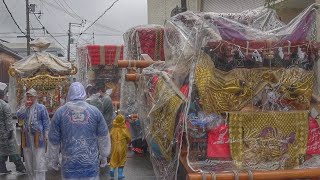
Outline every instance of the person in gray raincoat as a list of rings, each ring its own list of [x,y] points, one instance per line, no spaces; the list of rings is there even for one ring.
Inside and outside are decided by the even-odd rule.
[[[99,88],[98,86],[98,92],[100,95],[100,96],[102,103],[102,113],[107,124],[109,131],[111,130],[112,126],[112,124],[114,113],[112,102],[112,100],[108,94],[106,94],[106,88],[104,86],[100,86]]]
[[[101,95],[98,93],[97,92],[97,88],[95,87],[91,87],[88,93],[89,97],[86,100],[86,102],[96,107],[102,112],[103,108],[102,106],[103,106],[102,102],[99,96]]]
[[[17,142],[14,135],[14,122],[12,118],[10,107],[3,99],[5,94],[4,90],[0,89],[0,173],[9,173],[12,171],[8,171],[6,167],[6,162],[9,156],[9,161],[14,163],[16,166],[16,171],[24,173],[26,170],[23,163],[22,163],[20,155],[18,153],[18,147]]]

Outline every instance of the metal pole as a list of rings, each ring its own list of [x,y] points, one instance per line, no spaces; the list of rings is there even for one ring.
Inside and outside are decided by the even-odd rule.
[[[187,9],[187,4],[186,0],[181,0],[181,12],[185,12]]]
[[[29,57],[30,53],[30,26],[29,15],[30,11],[29,4],[29,0],[26,0],[26,27],[27,35],[26,33],[27,43],[27,54]]]
[[[95,44],[95,35],[93,31],[93,44]]]
[[[70,61],[70,52],[71,38],[71,23],[69,23],[68,37],[68,41],[67,56],[67,60]]]

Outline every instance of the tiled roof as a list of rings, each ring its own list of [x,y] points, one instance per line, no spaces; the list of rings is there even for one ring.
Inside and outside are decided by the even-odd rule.
[[[24,58],[19,55],[14,51],[6,46],[2,44],[0,44],[0,52],[4,52],[12,56],[18,60],[23,59],[21,58]]]

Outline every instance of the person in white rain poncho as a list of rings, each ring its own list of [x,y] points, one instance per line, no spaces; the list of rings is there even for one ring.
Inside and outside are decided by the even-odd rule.
[[[45,180],[46,164],[45,157],[47,137],[48,137],[49,125],[50,122],[49,115],[45,106],[41,104],[37,103],[37,93],[34,89],[30,89],[26,94],[26,101],[17,112],[17,117],[24,120],[22,135],[22,144],[26,166],[28,172],[30,176],[33,180]]]
[[[111,148],[109,131],[103,116],[101,112],[96,107],[85,102],[86,94],[85,90],[82,84],[78,82],[71,83],[67,97],[67,103],[56,111],[53,118],[49,133],[48,165],[57,171],[59,168],[59,153],[61,148],[62,157],[61,170],[63,179],[74,180],[99,180],[99,166],[104,167],[107,163],[107,158],[110,153]]]

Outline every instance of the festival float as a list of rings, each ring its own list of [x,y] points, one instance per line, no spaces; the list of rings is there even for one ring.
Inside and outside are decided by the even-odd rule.
[[[139,105],[138,112],[143,128],[143,133],[150,147],[150,156],[157,179],[216,179],[220,180],[235,179],[298,179],[305,178],[318,179],[320,175],[320,143],[319,114],[320,110],[319,85],[319,27],[319,5],[313,4],[286,25],[281,22],[273,10],[261,8],[237,14],[230,13],[226,14],[185,12],[173,17],[165,23],[164,52],[167,61],[149,63],[145,62],[144,68],[136,78],[138,91],[137,98]],[[128,64],[135,62],[129,60]]]
[[[124,49],[123,45],[89,45],[77,48],[78,61],[79,73],[77,74],[77,78],[79,82],[86,86],[90,84],[93,85],[103,86],[107,89],[112,89],[112,93],[110,94],[115,110],[119,109],[120,95],[120,84],[119,80],[120,78],[120,74],[118,68],[118,61],[123,59],[123,53]]]
[[[136,26],[131,28],[125,32],[124,37],[124,61],[119,62],[118,67],[122,68],[121,73],[121,85],[120,108],[121,112],[130,115],[137,115],[139,103],[138,99],[136,95],[138,91],[138,80],[141,73],[142,69],[150,65],[155,62],[161,61],[165,61],[164,48],[164,26],[150,24],[146,25]]]
[[[9,87],[9,94],[10,104],[13,112],[16,112],[17,108],[23,103],[23,99],[25,98],[25,94],[28,89],[32,88],[36,90],[38,94],[38,102],[46,106],[47,109],[50,116],[54,114],[55,110],[66,102],[66,96],[70,83],[70,75],[75,75],[77,72],[77,68],[71,63],[67,61],[61,59],[44,51],[51,45],[45,40],[40,38],[32,42],[31,41],[31,46],[35,52],[31,55],[21,60],[16,62],[10,66],[9,71],[10,78]]]

